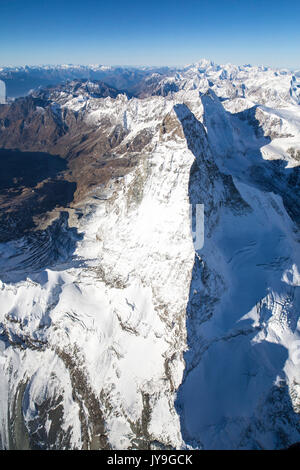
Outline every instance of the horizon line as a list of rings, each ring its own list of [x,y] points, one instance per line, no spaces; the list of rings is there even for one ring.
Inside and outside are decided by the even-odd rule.
[[[147,67],[148,68],[176,68],[180,69],[194,66],[204,61],[208,63],[212,66],[228,66],[230,65],[238,67],[265,67],[270,69],[279,70],[290,70],[297,71],[300,69],[300,65],[298,66],[274,66],[262,63],[252,64],[254,63],[236,63],[232,62],[218,63],[214,61],[205,58],[201,58],[200,60],[193,62],[182,64],[162,64],[160,65],[143,63],[145,64],[120,64],[94,63],[90,63],[86,64],[82,63],[35,63],[13,64],[0,64],[0,68],[23,68],[30,67],[34,68],[43,67],[97,67],[120,68],[134,68],[138,69]]]

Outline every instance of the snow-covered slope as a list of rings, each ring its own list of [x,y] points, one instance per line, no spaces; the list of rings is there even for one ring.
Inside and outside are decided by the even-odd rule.
[[[34,111],[34,120],[57,115],[55,123],[64,129],[62,140],[78,126],[80,146],[90,134],[103,130],[103,134],[122,136],[111,150],[113,160],[134,162],[127,171],[93,185],[89,193],[65,207],[57,207],[44,226],[0,245],[0,395],[0,443],[3,448],[190,448],[225,449],[282,448],[300,440],[299,414],[300,410],[299,239],[299,147],[300,117],[299,106],[288,73],[253,67],[218,66],[204,61],[165,77],[152,77],[151,94],[145,89],[144,98],[130,98],[113,90],[103,97],[92,82],[83,85],[71,84],[31,95],[40,104]],[[204,247],[194,246],[191,230],[190,207],[204,203]],[[0,137],[7,144],[8,128],[3,120]],[[107,161],[95,153],[95,167]],[[31,114],[24,122],[29,130],[33,120]],[[54,147],[61,145],[56,133]],[[72,150],[71,168],[77,153]]]

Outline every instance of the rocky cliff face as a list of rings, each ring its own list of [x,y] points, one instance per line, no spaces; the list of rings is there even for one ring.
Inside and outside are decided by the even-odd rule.
[[[223,71],[224,98],[217,96],[213,86],[201,89],[198,70],[190,69],[175,77],[176,87],[165,88],[166,79],[160,77],[159,94],[151,81],[151,93],[145,85],[143,98],[130,97],[100,83],[77,82],[34,93],[0,109],[1,164],[7,173],[0,180],[1,221],[0,302],[1,442],[2,448],[84,448],[88,449],[173,448],[282,448],[299,440],[299,276],[298,272],[299,176],[297,157],[286,150],[299,144],[299,108],[290,95],[284,107],[272,108],[243,96],[227,96],[234,78]],[[193,243],[189,208],[204,204],[204,244],[201,248]],[[193,86],[187,86],[187,77],[193,77]]]

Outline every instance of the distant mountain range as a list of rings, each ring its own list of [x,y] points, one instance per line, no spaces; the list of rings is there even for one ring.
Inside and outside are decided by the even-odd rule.
[[[82,65],[33,66],[5,67],[0,68],[0,79],[5,80],[8,98],[14,98],[26,95],[33,89],[44,86],[61,84],[67,80],[81,79],[96,80],[101,80],[111,86],[121,90],[125,90],[132,95],[137,96],[143,91],[145,84],[149,84],[152,80],[158,81],[163,78],[174,77],[178,76],[183,77],[186,72],[197,71],[198,75],[216,77],[218,74],[220,78],[232,78],[247,70],[251,75],[251,71],[257,70],[284,75],[299,77],[300,71],[291,71],[287,69],[276,70],[266,67],[236,66],[229,64],[221,66],[202,58],[200,62],[193,65],[179,68],[165,67],[125,67],[97,65],[84,66]]]

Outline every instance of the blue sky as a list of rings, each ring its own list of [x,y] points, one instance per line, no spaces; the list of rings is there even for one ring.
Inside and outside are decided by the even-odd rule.
[[[46,64],[59,64],[63,63],[84,64],[98,63],[116,65],[182,65],[193,62],[205,57],[219,63],[229,62],[239,64],[249,63],[288,67],[300,67],[300,1],[266,0],[177,0],[129,1],[93,0],[0,0],[0,65]]]

